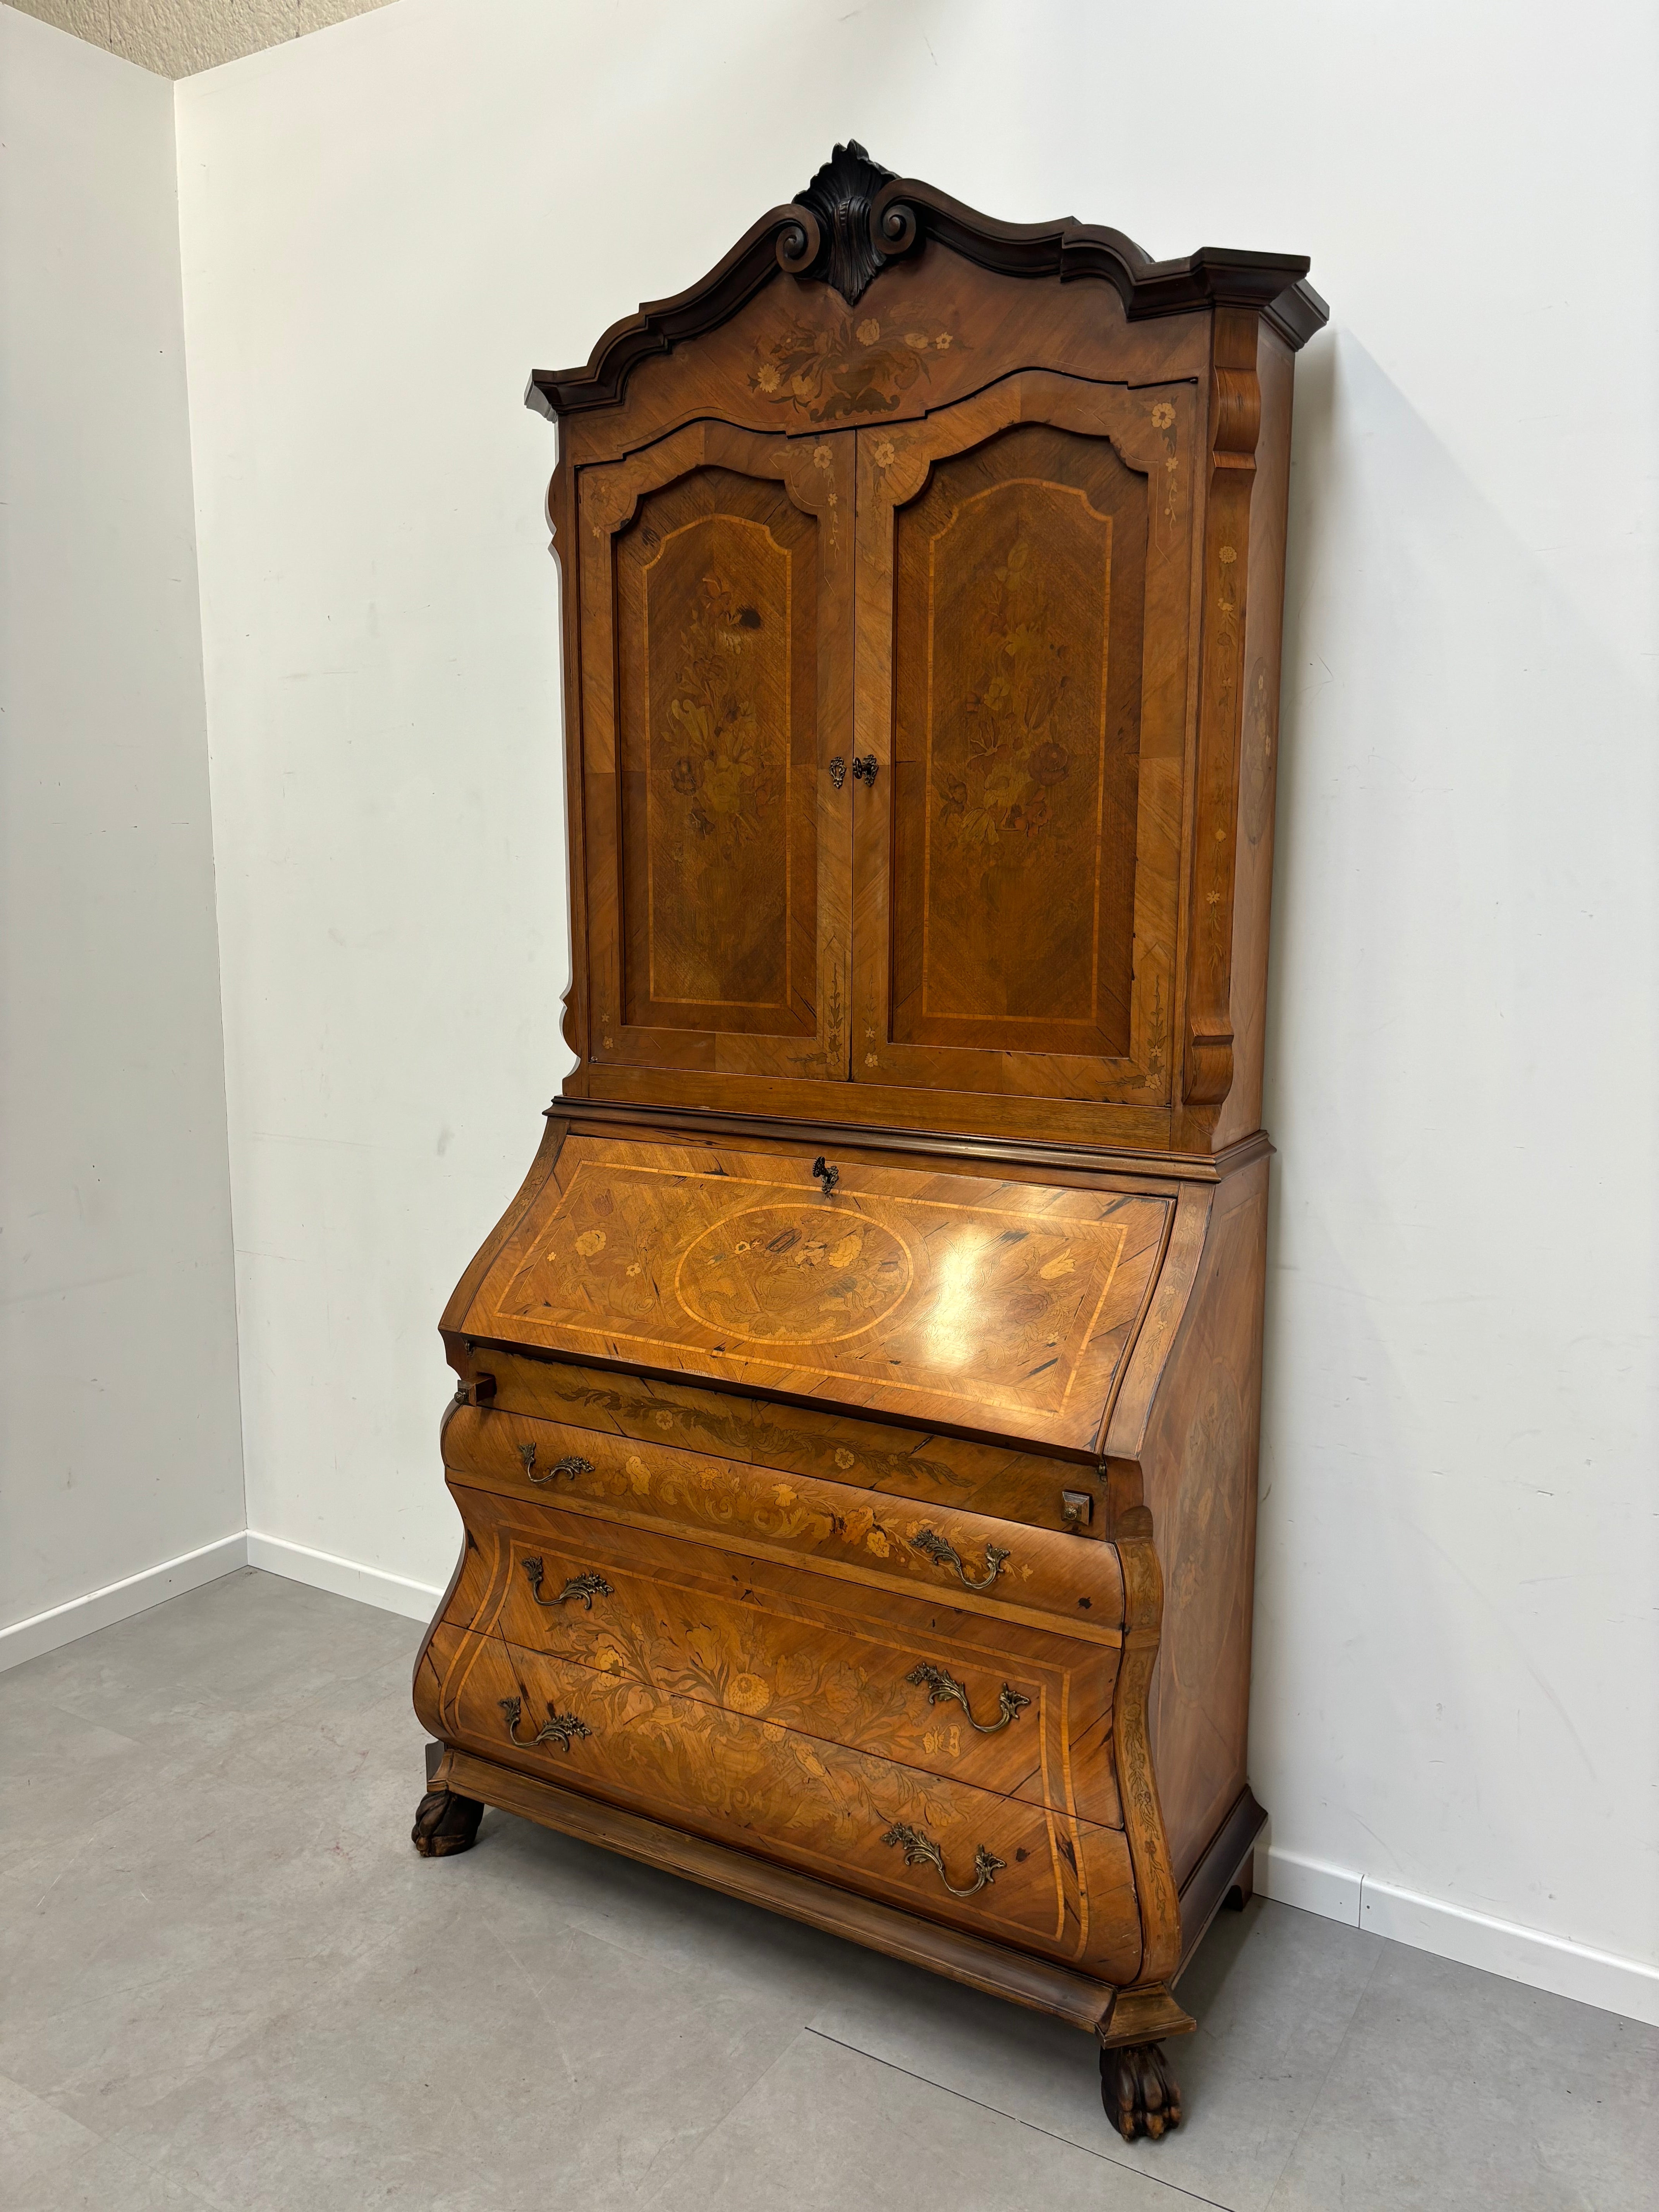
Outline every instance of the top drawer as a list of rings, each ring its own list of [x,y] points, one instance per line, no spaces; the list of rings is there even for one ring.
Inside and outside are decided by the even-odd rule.
[[[722,1550],[811,1568],[820,1574],[917,1595],[1096,1643],[1121,1645],[1124,1608],[1123,1577],[1115,1548],[950,1508],[928,1508],[853,1487],[497,1411],[462,1407],[447,1421],[442,1443],[446,1466],[454,1478],[511,1496],[556,1503],[561,1509],[715,1542]]]
[[[827,1407],[788,1405],[676,1381],[493,1350],[475,1352],[471,1363],[475,1378],[488,1376],[494,1389],[490,1407],[659,1446],[669,1445],[775,1470],[1097,1539],[1106,1532],[1095,1468],[944,1434],[879,1423]],[[1086,1519],[1068,1517],[1066,1499],[1084,1498]]]

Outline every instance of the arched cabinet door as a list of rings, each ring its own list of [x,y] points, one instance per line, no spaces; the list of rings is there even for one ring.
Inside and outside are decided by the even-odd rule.
[[[851,786],[844,770],[850,750],[854,446],[852,433],[812,441],[764,437],[715,422],[695,422],[622,459],[578,470],[584,840],[592,1061],[601,1066],[847,1079]]]
[[[859,642],[854,750],[877,769],[855,793],[853,1079],[888,1085],[1159,1104],[1170,1099],[1188,663],[1194,387],[1188,382],[1140,389],[1025,370],[919,422],[858,432]]]

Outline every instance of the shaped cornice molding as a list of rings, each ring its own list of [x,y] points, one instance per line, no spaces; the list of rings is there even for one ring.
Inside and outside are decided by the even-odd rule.
[[[1258,313],[1295,350],[1328,320],[1328,306],[1307,281],[1307,257],[1208,247],[1180,260],[1157,261],[1120,231],[1067,218],[1031,225],[1012,225],[980,213],[920,180],[893,177],[853,141],[837,147],[798,199],[764,215],[702,281],[670,299],[647,304],[605,333],[583,368],[532,374],[526,404],[550,417],[614,404],[639,362],[723,325],[781,270],[800,282],[826,281],[852,304],[888,263],[933,243],[984,268],[1018,278],[1100,279],[1114,285],[1131,321],[1217,307],[1236,307]]]

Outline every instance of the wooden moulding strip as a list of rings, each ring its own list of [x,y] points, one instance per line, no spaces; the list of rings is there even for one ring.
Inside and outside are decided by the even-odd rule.
[[[956,1130],[792,1116],[644,1100],[561,1097],[544,1110],[550,1116],[565,1118],[581,1133],[677,1137],[696,1143],[784,1141],[796,1147],[822,1150],[826,1141],[879,1152],[921,1156],[941,1168],[947,1168],[950,1156],[1091,1175],[1213,1182],[1274,1149],[1265,1131],[1257,1130],[1215,1155],[1147,1149],[1078,1137],[1050,1139]]]
[[[443,1785],[453,1791],[811,1925],[1095,2033],[1110,2013],[1119,1994],[1115,1988],[957,1930],[923,1920],[726,1846],[717,1844],[502,1767],[465,1752],[450,1750],[442,1765]]]

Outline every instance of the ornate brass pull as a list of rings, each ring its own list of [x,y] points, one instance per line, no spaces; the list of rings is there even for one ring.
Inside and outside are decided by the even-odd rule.
[[[832,758],[829,764],[829,772],[834,788],[838,791],[842,787],[846,774],[846,763],[843,757],[838,756]]]
[[[982,1845],[976,1848],[974,1864],[975,1881],[963,1887],[951,1883],[946,1873],[941,1848],[923,1833],[904,1824],[895,1823],[880,1839],[888,1846],[902,1846],[905,1863],[913,1868],[925,1863],[933,1868],[945,1889],[954,1897],[968,1899],[989,1884],[1007,1864]]]
[[[860,758],[855,756],[852,766],[854,782],[866,781],[872,789],[877,778],[878,765],[876,757],[872,753]]]
[[[586,1571],[568,1579],[556,1596],[550,1598],[543,1595],[544,1561],[538,1555],[525,1558],[522,1564],[538,1604],[549,1608],[555,1605],[562,1605],[573,1599],[580,1599],[585,1609],[592,1611],[593,1596],[615,1595],[613,1588],[603,1576],[596,1572]]]
[[[929,1662],[920,1662],[905,1679],[909,1685],[928,1688],[928,1706],[951,1699],[959,1703],[975,1732],[994,1734],[1009,1726],[1031,1700],[1005,1682],[1000,1688],[998,1720],[984,1723],[975,1718],[964,1686],[950,1674]]]
[[[519,1696],[499,1700],[500,1708],[507,1717],[509,1740],[520,1747],[533,1747],[544,1742],[555,1742],[568,1752],[575,1739],[590,1737],[591,1728],[574,1713],[560,1715],[550,1700],[547,1708],[549,1717],[531,1739],[520,1739],[516,1733],[521,1719],[522,1700]]]
[[[832,1195],[839,1181],[841,1172],[835,1165],[827,1164],[823,1157],[820,1156],[814,1160],[811,1171],[814,1176],[823,1181],[825,1196]]]
[[[534,1472],[535,1448],[534,1444],[520,1447],[520,1455],[527,1476],[532,1483],[545,1484],[560,1476],[573,1479],[579,1474],[593,1472],[593,1462],[579,1455],[568,1455],[559,1460],[543,1474]]]
[[[1009,1550],[987,1543],[984,1575],[979,1580],[970,1577],[959,1555],[948,1540],[930,1529],[925,1529],[910,1540],[913,1547],[940,1564],[953,1566],[964,1587],[979,1591],[990,1588],[1012,1555]]]

